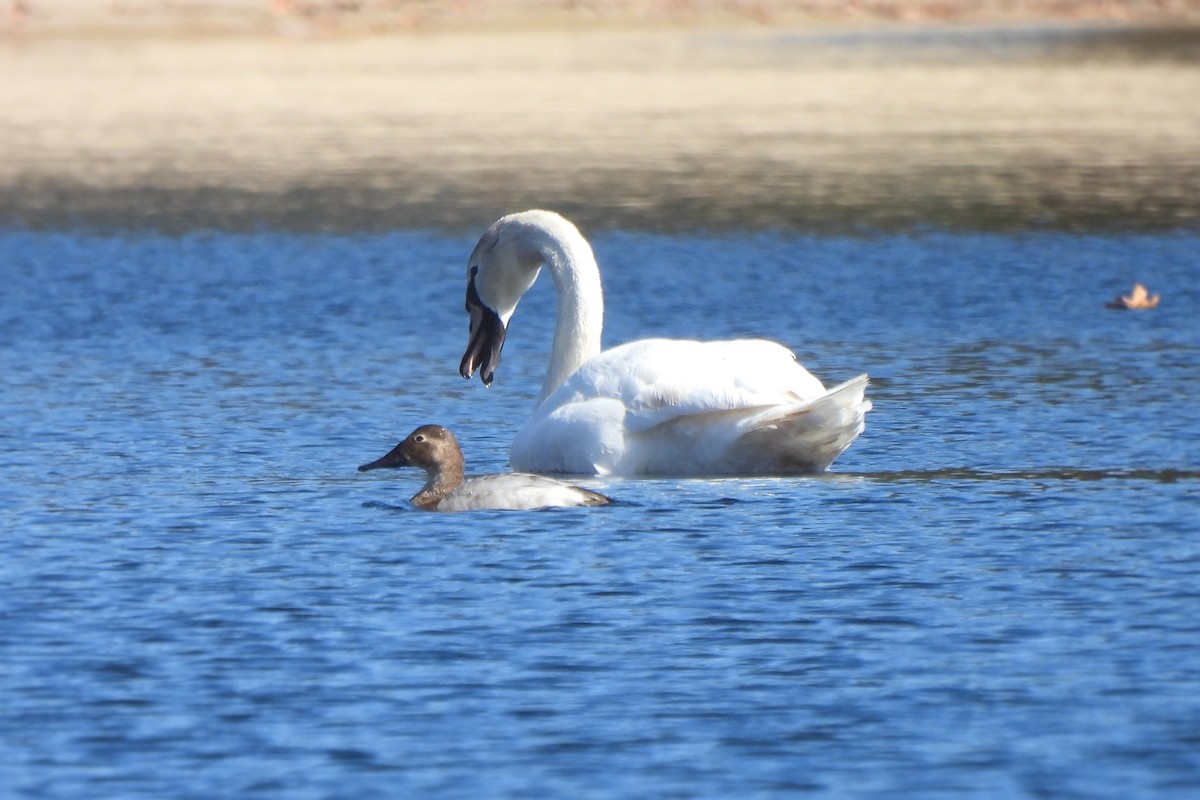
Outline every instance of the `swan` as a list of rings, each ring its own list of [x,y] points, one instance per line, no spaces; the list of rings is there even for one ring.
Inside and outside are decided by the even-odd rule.
[[[383,457],[357,468],[361,472],[382,468],[416,466],[426,470],[427,480],[423,488],[410,500],[415,508],[428,511],[453,512],[475,510],[522,510],[552,507],[595,506],[612,502],[606,496],[539,475],[517,473],[488,475],[464,480],[464,458],[457,440],[449,429],[438,425],[424,425],[419,427]]]
[[[492,385],[508,325],[518,303],[544,267],[550,271],[557,293],[557,317],[549,363],[536,407],[511,444],[510,462],[514,469],[527,472],[600,475],[753,476],[822,472],[861,434],[871,403],[864,396],[869,376],[861,375],[828,390],[782,344],[756,339],[713,341],[645,339],[601,351],[603,301],[599,269],[590,245],[573,223],[553,211],[531,210],[502,217],[485,231],[468,260],[466,307],[470,317],[468,345],[459,372],[467,380],[478,370],[485,387]]]

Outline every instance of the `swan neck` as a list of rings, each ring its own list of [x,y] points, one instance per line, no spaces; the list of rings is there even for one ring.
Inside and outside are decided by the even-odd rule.
[[[538,402],[542,402],[560,386],[581,366],[600,352],[603,317],[603,297],[598,266],[590,246],[577,230],[572,235],[552,238],[543,252],[545,265],[551,273],[556,287],[557,303],[557,319],[549,364]]]

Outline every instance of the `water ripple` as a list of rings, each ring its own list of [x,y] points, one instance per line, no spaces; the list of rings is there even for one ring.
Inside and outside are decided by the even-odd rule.
[[[13,268],[0,301],[0,461],[1,676],[0,782],[12,797],[558,797],[992,796],[1187,797],[1200,792],[1196,723],[1200,693],[1200,545],[1195,526],[1199,414],[1189,399],[1200,376],[1194,234],[1123,237],[924,235],[835,239],[772,235],[599,237],[612,343],[646,334],[777,337],[827,381],[871,371],[874,407],[862,436],[827,475],[764,479],[588,480],[620,503],[601,509],[450,515],[415,513],[408,504],[421,475],[360,476],[355,467],[422,421],[455,426],[474,473],[506,470],[508,441],[533,404],[554,298],[534,288],[491,391],[460,380],[462,261],[472,242],[417,233],[362,237],[198,234],[180,237],[4,233],[0,253]],[[1101,303],[1128,283],[1132,264],[1169,297],[1153,315],[1118,315]],[[695,279],[686,299],[643,287],[675,279],[681,267]],[[1022,293],[1032,284],[1059,300],[1052,314],[1030,309]]]

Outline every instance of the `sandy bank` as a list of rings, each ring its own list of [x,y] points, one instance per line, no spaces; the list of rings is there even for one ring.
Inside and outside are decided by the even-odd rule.
[[[0,222],[24,225],[144,225],[167,228],[272,226],[348,230],[430,225],[472,227],[516,208],[540,205],[568,210],[589,224],[670,228],[739,226],[839,230],[924,224],[976,227],[1167,227],[1200,225],[1200,63],[1196,29],[1024,26],[1012,28],[750,29],[451,31],[363,38],[53,38],[0,47],[0,142]]]
[[[1200,3],[1195,0],[0,0],[0,22],[12,31],[32,35],[181,35],[212,34],[311,36],[378,34],[424,30],[588,28],[642,26],[807,26],[888,23],[994,23],[1103,20],[1133,24],[1171,24],[1200,21]]]

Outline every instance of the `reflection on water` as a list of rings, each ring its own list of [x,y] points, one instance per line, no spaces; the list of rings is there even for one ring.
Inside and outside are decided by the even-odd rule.
[[[742,59],[810,59],[838,63],[888,62],[972,62],[987,61],[1077,64],[1081,62],[1128,63],[1162,62],[1193,66],[1200,62],[1200,35],[1192,27],[1132,27],[1102,23],[1031,23],[999,26],[914,26],[798,32],[772,31],[755,33],[756,47],[750,50],[740,42],[745,35],[725,36],[717,32],[707,37],[706,44],[738,51]]]

